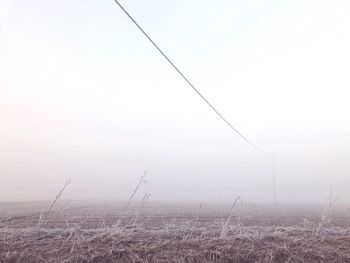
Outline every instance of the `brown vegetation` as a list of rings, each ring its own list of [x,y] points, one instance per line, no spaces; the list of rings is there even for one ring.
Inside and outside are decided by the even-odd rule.
[[[235,216],[223,217],[216,214],[191,214],[181,213],[172,215],[143,213],[130,211],[129,216],[108,214],[102,210],[89,216],[87,210],[72,209],[65,212],[51,212],[51,218],[44,224],[39,219],[43,217],[38,214],[3,218],[0,227],[0,261],[8,263],[13,262],[350,262],[350,230],[344,227],[318,224],[299,217],[300,224],[283,224],[282,218],[281,225],[261,225],[257,217],[256,223],[245,224],[243,216]],[[245,217],[249,223],[249,216]],[[225,232],[223,236],[223,227]]]

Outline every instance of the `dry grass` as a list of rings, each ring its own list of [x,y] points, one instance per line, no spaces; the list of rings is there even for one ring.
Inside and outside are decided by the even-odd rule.
[[[223,227],[222,222],[219,217],[215,217],[211,220],[201,220],[200,216],[179,220],[168,218],[160,219],[156,216],[138,217],[132,216],[126,217],[116,216],[101,227],[101,222],[97,218],[70,216],[65,216],[64,221],[59,213],[52,213],[50,222],[43,227],[35,223],[37,215],[26,218],[9,218],[1,222],[0,229],[0,261],[8,263],[13,262],[350,262],[350,230],[344,227],[322,226],[307,221],[297,226],[243,226],[235,221],[238,217],[225,224],[225,236],[222,235]],[[13,224],[14,219],[22,224]]]

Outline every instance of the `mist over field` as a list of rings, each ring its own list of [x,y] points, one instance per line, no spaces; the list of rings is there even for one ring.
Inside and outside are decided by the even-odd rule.
[[[252,148],[229,130],[188,87],[120,12],[113,1],[15,1],[0,2],[0,201],[52,200],[67,178],[72,179],[64,198],[76,200],[127,200],[143,172],[147,169],[147,181],[139,195],[150,192],[153,200],[208,202],[230,201],[238,195],[248,202],[273,202],[271,161]],[[167,53],[219,110],[247,137],[266,151],[276,156],[276,179],[277,201],[284,203],[323,203],[331,185],[338,203],[350,203],[348,191],[350,183],[350,123],[348,119],[349,107],[350,33],[349,3],[345,1],[216,1],[215,5],[209,1],[134,1],[124,1],[131,12]]]
[[[350,102],[350,1],[344,0],[266,0],[175,0],[0,0],[0,263],[27,262],[48,263],[145,263],[202,262],[233,263],[261,262],[265,263],[350,262]]]
[[[68,143],[64,140],[54,142],[61,145],[40,146],[41,137],[35,140],[36,147],[19,145],[2,157],[1,173],[2,199],[8,201],[52,199],[67,177],[72,179],[66,195],[68,199],[126,200],[134,188],[143,172],[147,169],[147,183],[143,186],[139,198],[146,192],[150,192],[154,200],[208,202],[231,201],[235,195],[240,195],[250,202],[273,202],[271,165],[270,160],[255,153],[243,149],[245,145],[234,144],[234,138],[221,138],[201,135],[201,141],[196,137],[177,136],[178,134],[156,135],[152,134],[141,140],[135,139],[126,146],[124,142],[115,140],[109,141],[104,137],[92,142],[84,143],[75,141]],[[276,183],[278,200],[282,202],[311,202],[322,203],[328,194],[329,185],[331,184],[335,195],[341,203],[349,201],[347,191],[349,183],[349,152],[340,140],[326,141],[321,137],[316,141],[307,141],[303,138],[289,139],[279,138],[281,142],[291,152],[285,153],[282,149],[276,160]],[[341,139],[346,143],[350,138],[345,136]],[[138,131],[136,137],[142,135]],[[239,153],[234,152],[238,147]],[[226,143],[231,139],[233,143]]]

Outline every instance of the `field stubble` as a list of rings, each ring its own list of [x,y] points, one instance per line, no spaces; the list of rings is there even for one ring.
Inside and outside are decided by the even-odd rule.
[[[325,220],[318,208],[301,208],[282,206],[277,207],[244,205],[235,207],[231,212],[230,207],[210,205],[204,206],[195,206],[180,204],[150,204],[146,207],[131,207],[125,212],[122,205],[78,204],[63,209],[57,208],[47,218],[44,212],[38,212],[38,208],[43,204],[29,204],[0,205],[0,262],[166,262],[350,262],[350,217],[345,210],[339,210],[333,214],[331,219]]]

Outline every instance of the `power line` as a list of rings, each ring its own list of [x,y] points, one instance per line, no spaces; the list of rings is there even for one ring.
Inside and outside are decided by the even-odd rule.
[[[137,27],[143,34],[152,44],[160,53],[167,61],[176,71],[187,83],[202,99],[217,115],[220,118],[238,135],[251,146],[258,151],[264,155],[271,157],[273,157],[272,156],[264,151],[259,147],[251,141],[240,132],[225,118],[223,116],[198,90],[181,71],[160,48],[152,39],[135,20],[121,4],[118,0],[114,0],[115,2],[128,17]]]
[[[251,141],[240,132],[225,118],[223,116],[200,92],[179,69],[151,38],[136,21],[120,3],[118,0],[114,0],[115,2],[127,16],[137,27],[142,33],[152,44],[176,71],[187,83],[202,99],[217,115],[221,119],[228,125],[231,130],[232,130],[251,146],[259,152],[267,157],[271,158],[272,169],[273,191],[273,196],[274,204],[276,204],[276,190],[275,167],[275,157],[272,155],[264,151],[259,147]]]

